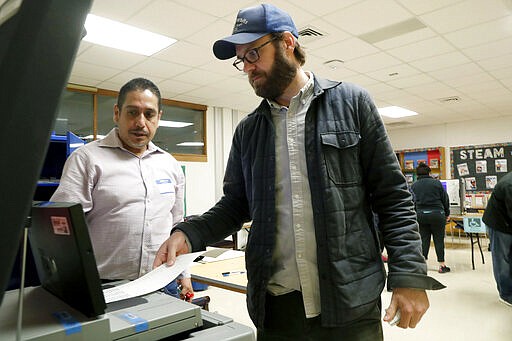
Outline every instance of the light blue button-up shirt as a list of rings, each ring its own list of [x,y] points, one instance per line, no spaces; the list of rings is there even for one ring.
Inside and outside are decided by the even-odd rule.
[[[316,241],[306,160],[305,143],[305,117],[313,97],[314,77],[312,73],[307,73],[309,77],[308,81],[298,94],[291,99],[289,108],[285,107],[273,101],[269,101],[276,134],[276,202],[277,230],[276,247],[273,257],[273,274],[269,282],[268,289],[271,294],[276,295],[285,294],[295,290],[302,292],[305,307],[306,317],[310,318],[320,314],[320,299],[316,249]]]

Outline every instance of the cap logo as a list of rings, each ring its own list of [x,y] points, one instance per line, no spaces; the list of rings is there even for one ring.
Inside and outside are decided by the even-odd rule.
[[[240,27],[248,24],[248,20],[245,18],[237,18],[234,26],[233,31],[237,31],[240,30]]]

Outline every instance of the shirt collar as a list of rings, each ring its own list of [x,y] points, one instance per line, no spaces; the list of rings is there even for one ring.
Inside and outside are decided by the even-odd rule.
[[[123,149],[121,150],[126,150],[121,141],[118,134],[118,128],[114,127],[103,139],[99,140],[99,145],[103,147],[118,148]],[[165,152],[161,148],[157,146],[150,140],[147,150],[144,152],[143,156],[150,153],[157,152]]]

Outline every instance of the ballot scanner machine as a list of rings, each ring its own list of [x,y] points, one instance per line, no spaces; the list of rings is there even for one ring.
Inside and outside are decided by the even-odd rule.
[[[32,207],[28,235],[41,286],[9,291],[5,293],[0,309],[0,340],[70,340],[188,340],[255,340],[254,331],[249,327],[235,322],[230,318],[203,310],[198,306],[158,291],[151,292],[143,295],[106,303],[103,289],[97,269],[93,251],[82,207],[77,203],[34,202]]]

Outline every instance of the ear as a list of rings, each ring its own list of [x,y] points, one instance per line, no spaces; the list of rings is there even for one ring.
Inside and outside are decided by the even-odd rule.
[[[296,39],[291,32],[285,31],[287,32],[284,32],[283,40],[286,46],[286,50],[288,50],[293,51],[295,47],[295,41]]]
[[[118,124],[120,114],[120,110],[117,104],[114,105],[113,115],[113,119],[114,123]]]

